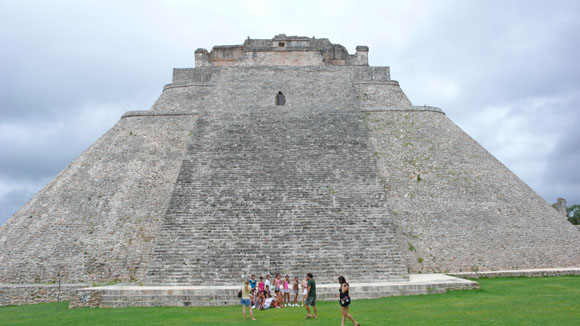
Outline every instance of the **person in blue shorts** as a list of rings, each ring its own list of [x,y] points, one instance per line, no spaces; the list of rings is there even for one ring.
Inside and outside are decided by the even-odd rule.
[[[242,292],[242,296],[241,297],[240,302],[243,307],[243,311],[244,321],[248,320],[247,319],[246,314],[246,307],[249,307],[251,319],[256,320],[253,315],[250,296],[251,291],[249,283],[249,280],[245,280],[241,292]]]

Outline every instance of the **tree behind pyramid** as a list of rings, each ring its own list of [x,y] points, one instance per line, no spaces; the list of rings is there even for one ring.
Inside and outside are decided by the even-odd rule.
[[[57,280],[59,272],[66,282],[136,281],[151,284],[186,284],[201,285],[236,284],[247,274],[285,273],[298,276],[310,271],[322,282],[333,282],[338,274],[354,281],[404,281],[410,272],[449,272],[580,266],[580,232],[538,195],[435,107],[413,107],[386,67],[368,67],[368,48],[360,45],[352,56],[344,47],[322,39],[281,35],[268,39],[247,39],[242,46],[215,46],[211,52],[199,48],[195,54],[196,68],[174,69],[173,79],[150,110],[127,112],[116,125],[77,158],[0,228],[0,283],[42,283]]]

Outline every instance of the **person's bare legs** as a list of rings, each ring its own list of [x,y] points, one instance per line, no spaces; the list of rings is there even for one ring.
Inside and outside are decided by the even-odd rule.
[[[244,321],[245,321],[247,320],[246,315],[246,305],[243,305],[243,311]]]
[[[305,305],[305,307],[307,311],[308,315],[307,313],[307,318],[312,318],[312,317],[309,305]]]
[[[297,305],[297,301],[298,293],[295,293],[294,304],[295,305]]]
[[[250,312],[251,320],[256,320],[253,315],[253,310],[251,304],[250,307]]]
[[[349,308],[348,306],[346,307],[341,307],[342,317],[343,326],[344,324],[345,318],[348,318],[355,326],[360,325],[359,323],[355,321],[353,317],[348,313]]]
[[[315,306],[313,306],[314,315],[312,316],[315,318],[317,318],[317,307]]]

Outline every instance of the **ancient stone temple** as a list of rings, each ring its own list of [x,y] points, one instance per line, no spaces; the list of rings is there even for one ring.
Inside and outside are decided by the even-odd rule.
[[[60,279],[69,285],[128,281],[142,285],[205,286],[236,285],[248,274],[284,273],[301,276],[311,271],[320,283],[334,283],[337,275],[346,274],[351,282],[409,282],[409,273],[479,271],[580,266],[580,232],[537,194],[435,107],[413,106],[396,81],[391,79],[389,68],[368,66],[368,46],[357,46],[355,55],[325,39],[281,35],[268,39],[247,39],[244,44],[195,50],[195,68],[173,69],[173,82],[167,85],[149,111],[128,111],[107,133],[72,162],[0,229],[0,281],[8,288],[23,284],[44,284]]]

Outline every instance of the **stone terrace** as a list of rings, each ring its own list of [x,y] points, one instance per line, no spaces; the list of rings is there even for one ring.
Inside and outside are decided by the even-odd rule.
[[[240,286],[123,286],[115,285],[103,287],[82,289],[70,301],[70,308],[83,308],[96,307],[109,308],[132,307],[168,306],[200,306],[233,305],[240,304],[237,295]],[[408,281],[392,282],[350,283],[350,294],[354,300],[406,295],[415,295],[444,293],[449,290],[467,290],[479,288],[477,282],[462,279],[441,274],[411,274]],[[331,301],[336,300],[336,294],[338,290],[338,284],[323,284],[317,283],[317,301]]]

